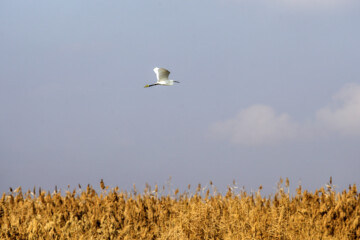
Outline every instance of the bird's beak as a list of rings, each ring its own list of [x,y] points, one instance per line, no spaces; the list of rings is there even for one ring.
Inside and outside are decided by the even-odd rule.
[[[144,88],[148,88],[149,86],[150,85],[145,85]]]
[[[180,83],[179,81],[175,81],[173,82]]]

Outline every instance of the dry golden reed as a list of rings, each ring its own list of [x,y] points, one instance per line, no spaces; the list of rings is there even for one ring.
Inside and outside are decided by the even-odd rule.
[[[40,189],[36,195],[35,189],[23,194],[21,187],[7,194],[3,193],[0,203],[0,239],[360,239],[360,200],[356,185],[351,186],[340,193],[333,190],[332,183],[312,193],[298,187],[295,196],[291,196],[290,191],[285,192],[280,181],[277,193],[272,196],[262,197],[260,193],[262,187],[254,194],[249,194],[244,191],[235,192],[235,187],[230,187],[225,195],[218,194],[211,181],[210,188],[203,188],[199,184],[195,193],[185,192],[180,194],[178,189],[174,190],[172,194],[161,194],[157,186],[153,192],[148,184],[143,194],[138,194],[135,188],[130,192],[119,191],[118,187],[111,190],[101,181],[101,192],[97,193],[90,185],[84,191],[80,188],[62,194],[57,189],[51,194]],[[290,187],[287,179],[285,186]]]

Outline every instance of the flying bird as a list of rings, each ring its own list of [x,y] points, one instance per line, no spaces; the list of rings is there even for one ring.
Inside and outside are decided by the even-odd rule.
[[[171,72],[164,68],[155,67],[154,69],[153,69],[157,77],[157,82],[154,84],[146,85],[144,86],[145,88],[154,86],[158,85],[169,86],[174,85],[174,83],[179,83],[178,81],[170,80],[169,81],[168,77],[170,73]]]

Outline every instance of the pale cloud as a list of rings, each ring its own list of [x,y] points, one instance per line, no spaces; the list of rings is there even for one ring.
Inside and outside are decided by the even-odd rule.
[[[254,105],[242,110],[233,118],[216,123],[210,127],[210,131],[215,138],[219,138],[230,142],[236,145],[254,146],[261,145],[269,145],[276,144],[291,140],[300,139],[304,140],[317,139],[336,133],[346,136],[360,136],[360,84],[348,84],[341,89],[338,93],[334,95],[332,103],[316,111],[313,118],[307,122],[299,123],[291,119],[289,115],[285,113],[276,113],[270,106],[262,105]]]
[[[351,0],[273,0],[276,2],[290,7],[294,7],[319,8],[319,7],[324,8],[332,8],[341,6],[345,6],[350,4],[355,1]]]
[[[359,2],[356,0],[261,0],[257,1],[249,0],[229,0],[225,1],[233,4],[236,3],[246,4],[250,3],[259,4],[263,6],[278,6],[287,10],[302,11],[314,11],[319,12],[326,11],[324,12],[331,11],[337,11],[341,9],[349,9],[350,7],[359,6]]]
[[[242,145],[254,145],[273,144],[287,140],[296,137],[298,130],[297,124],[293,122],[287,114],[276,114],[274,110],[270,107],[265,105],[253,105],[239,112],[237,117],[214,124],[211,128],[213,134],[222,138],[229,139],[232,143]]]
[[[322,125],[329,131],[337,132],[342,135],[351,135],[360,136],[360,85],[354,84],[348,84],[341,89],[333,98],[333,103],[317,111],[316,116],[316,122]]]

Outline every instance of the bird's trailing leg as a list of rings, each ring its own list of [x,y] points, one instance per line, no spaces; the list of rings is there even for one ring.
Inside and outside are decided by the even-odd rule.
[[[151,84],[149,85],[145,85],[144,88],[146,88],[158,85],[160,84]]]

